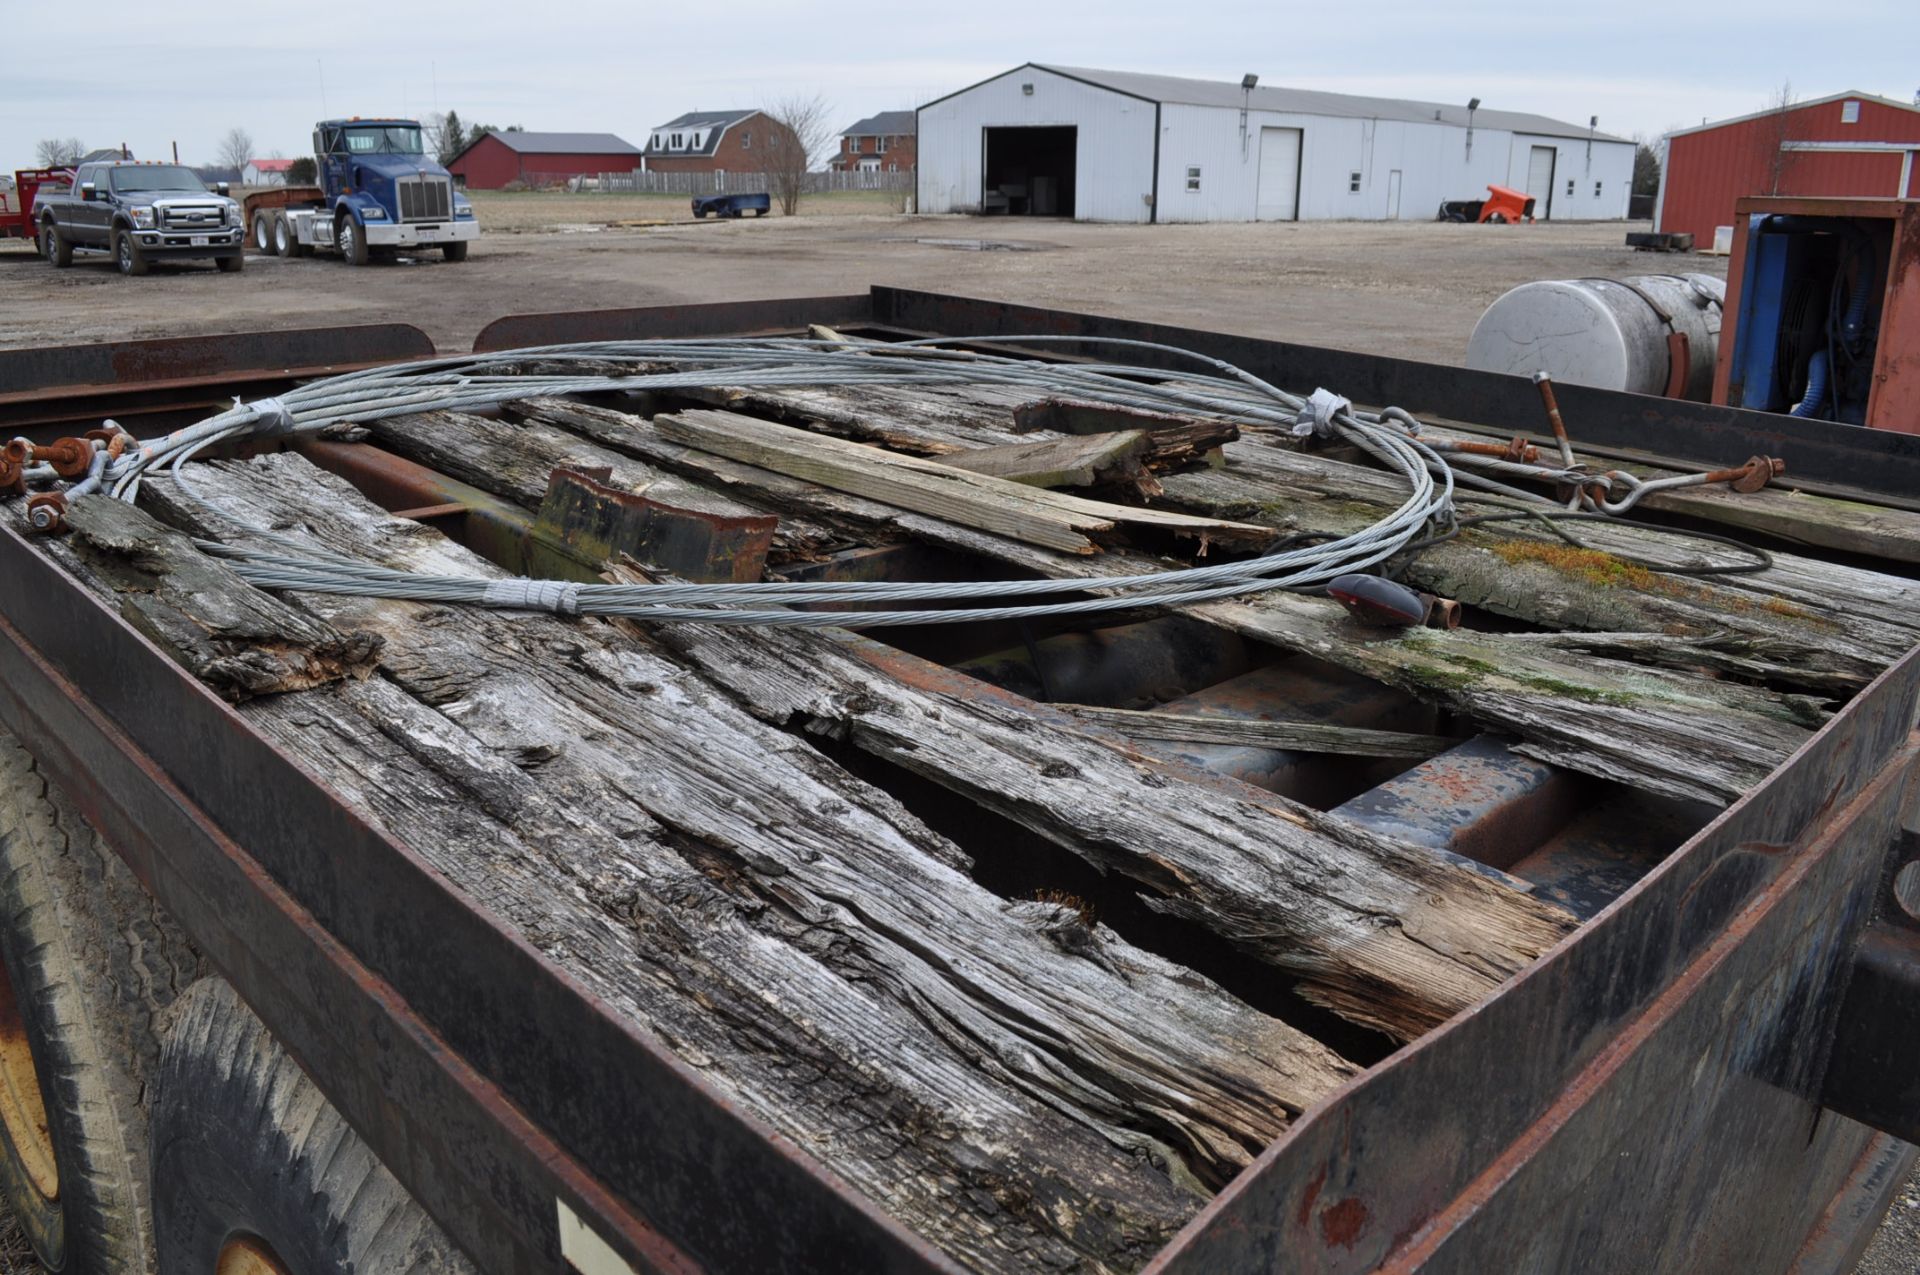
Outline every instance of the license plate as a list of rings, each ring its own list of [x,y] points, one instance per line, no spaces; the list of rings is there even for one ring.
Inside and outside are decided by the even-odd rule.
[[[209,236],[190,236],[190,242],[191,246],[208,246],[210,242]]]
[[[429,239],[436,238],[440,232],[439,227],[423,227],[417,232],[420,239]]]

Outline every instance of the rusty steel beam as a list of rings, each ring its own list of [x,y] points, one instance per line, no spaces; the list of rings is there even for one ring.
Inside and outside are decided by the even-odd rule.
[[[867,293],[773,301],[705,303],[587,311],[516,315],[494,320],[476,336],[473,349],[477,353],[578,342],[728,335],[804,335],[811,323],[836,327],[863,322],[871,315],[871,303]]]
[[[1845,975],[1896,850],[1898,825],[1913,796],[1916,746],[1908,736],[1920,695],[1920,651],[1878,678],[1782,766],[1624,896],[1487,1001],[1406,1048],[1319,1104],[1212,1202],[1147,1269],[1156,1273],[1275,1269],[1343,1275],[1365,1271],[1602,1270],[1785,1271],[1840,1197],[1879,1135],[1853,1122],[1822,1116],[1818,1093]]]

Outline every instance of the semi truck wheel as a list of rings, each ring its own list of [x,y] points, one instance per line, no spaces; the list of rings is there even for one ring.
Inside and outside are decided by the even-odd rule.
[[[124,276],[141,276],[148,273],[149,265],[147,257],[127,230],[118,230],[114,236],[116,266]]]
[[[54,221],[48,220],[42,229],[42,251],[47,260],[57,268],[69,267],[72,263],[72,247]]]
[[[159,1262],[161,1271],[211,1275],[240,1271],[255,1275],[432,1275],[471,1272],[473,1268],[349,1127],[224,980],[208,977],[185,993],[164,1049],[153,1110],[152,1163]]]
[[[444,259],[448,262],[464,262],[468,256],[469,243],[465,241],[457,241],[444,244],[442,248]]]
[[[311,255],[311,246],[300,243],[288,218],[283,214],[276,214],[273,223],[273,233],[276,254],[288,258],[305,257]]]
[[[369,259],[369,250],[365,235],[352,216],[340,217],[336,227],[336,244],[348,265],[365,266]]]
[[[264,211],[255,214],[253,221],[253,241],[255,249],[263,255],[269,256],[280,255],[274,232],[274,220]]]
[[[0,732],[0,1018],[0,1188],[42,1264],[59,1275],[141,1275],[154,1267],[144,1094],[159,1063],[162,1023],[177,994],[197,977],[199,961],[192,948],[119,859],[44,779],[32,758],[14,739]]]

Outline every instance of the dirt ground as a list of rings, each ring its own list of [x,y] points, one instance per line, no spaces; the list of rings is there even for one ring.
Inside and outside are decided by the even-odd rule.
[[[1473,325],[1488,304],[1510,287],[1533,279],[1694,272],[1725,276],[1721,257],[1643,255],[1625,248],[1621,222],[1482,227],[1427,223],[1307,223],[1143,227],[1033,220],[903,216],[887,212],[885,195],[832,195],[809,202],[797,218],[694,223],[679,196],[475,195],[484,233],[465,264],[403,258],[352,271],[335,259],[251,258],[240,276],[220,275],[205,263],[159,266],[145,279],[122,279],[98,256],[59,271],[19,247],[0,247],[0,347],[391,321],[416,324],[445,352],[464,351],[484,324],[507,314],[849,293],[881,283],[1031,303],[1458,364]],[[1920,1269],[1920,1182],[1903,1187],[1858,1275],[1912,1275]],[[0,1218],[0,1271],[16,1269],[6,1263],[7,1219]]]
[[[1471,328],[1488,303],[1513,285],[1532,279],[1688,271],[1724,274],[1724,259],[1638,254],[1624,247],[1622,223],[1467,226],[1432,223],[1286,223],[1148,227],[997,218],[911,217],[874,211],[623,228],[603,224],[686,207],[669,197],[483,195],[476,201],[485,229],[466,263],[402,258],[355,271],[333,258],[251,258],[241,275],[220,275],[206,262],[160,266],[143,279],[121,278],[98,256],[60,271],[20,249],[0,251],[0,347],[387,320],[415,323],[444,351],[465,351],[488,320],[515,313],[847,293],[886,283],[1452,362],[1460,360]],[[510,229],[538,222],[557,229]]]

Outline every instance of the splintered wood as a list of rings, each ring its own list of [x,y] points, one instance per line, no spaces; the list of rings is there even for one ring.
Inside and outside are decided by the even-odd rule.
[[[1513,620],[1512,631],[1367,631],[1327,599],[1275,592],[1188,610],[1268,652],[1322,661],[1457,713],[1441,735],[1092,704],[1040,705],[846,630],[774,630],[616,621],[254,589],[190,540],[253,541],[158,477],[135,507],[80,499],[46,551],[294,758],[712,1084],[962,1263],[981,1269],[1133,1271],[1311,1105],[1358,1071],[1327,1039],[1366,1041],[1287,993],[1395,1040],[1409,1040],[1477,1004],[1571,930],[1574,918],[1501,877],[1155,753],[1150,740],[1414,760],[1448,749],[1474,725],[1564,768],[1669,796],[1725,803],[1753,786],[1920,634],[1920,587],[1868,571],[1784,554],[1750,575],[1667,575],[1719,550],[1627,528],[1579,525],[1576,547],[1527,522],[1484,523],[1412,560],[1408,582]],[[558,398],[510,404],[504,418],[438,411],[369,423],[374,442],[532,513],[557,468],[604,471],[608,486],[709,516],[779,515],[766,562],[775,574],[890,545],[949,553],[981,579],[1048,576],[1084,585],[1263,549],[1284,535],[1356,531],[1405,499],[1390,476],[1209,417],[1139,419],[980,385],[927,390],[713,390],[647,402],[644,414]],[[498,578],[505,573],[426,525],[391,516],[295,453],[195,464],[194,487],[209,502],[293,540],[417,573]],[[1138,931],[1057,890],[995,891],[1011,834],[1190,930],[1211,956],[1194,958],[1151,925]],[[1829,501],[1810,514],[1810,542],[1920,542],[1920,520],[1886,511],[1850,540]],[[1695,516],[1748,517],[1720,493],[1674,496]],[[608,579],[646,579],[635,564],[607,563]],[[969,814],[939,818],[927,792]]]

